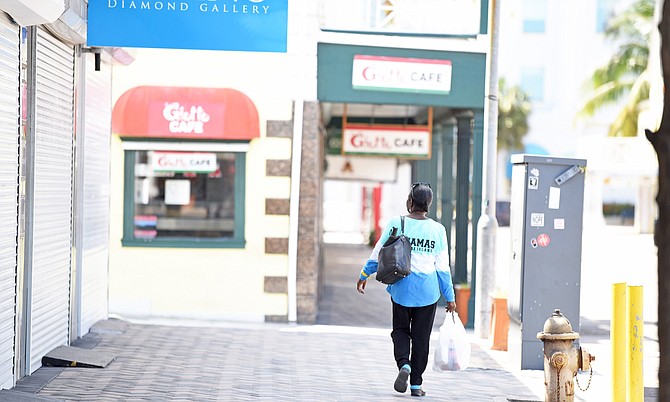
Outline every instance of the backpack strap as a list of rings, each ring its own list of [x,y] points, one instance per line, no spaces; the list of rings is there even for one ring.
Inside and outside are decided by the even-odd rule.
[[[401,217],[401,234],[404,235],[404,218],[406,217],[402,216]]]

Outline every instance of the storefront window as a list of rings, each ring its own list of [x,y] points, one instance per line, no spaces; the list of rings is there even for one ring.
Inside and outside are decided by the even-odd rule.
[[[546,8],[546,0],[523,0],[523,33],[545,33]]]
[[[319,0],[319,19],[321,28],[325,30],[407,34],[414,35],[476,35],[480,33],[480,22],[482,10],[481,0],[330,0]]]
[[[197,243],[203,246],[240,246],[243,241],[243,171],[243,153],[198,151],[194,152],[147,150],[127,150],[126,155],[126,203],[124,239],[124,245],[191,246]]]

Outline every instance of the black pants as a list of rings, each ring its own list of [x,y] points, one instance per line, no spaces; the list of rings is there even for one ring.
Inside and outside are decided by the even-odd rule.
[[[392,301],[393,307],[393,330],[391,334],[394,346],[394,354],[399,370],[404,364],[409,364],[411,368],[410,381],[410,385],[422,385],[422,376],[427,366],[428,361],[430,336],[433,326],[436,310],[437,303],[422,307],[406,307]]]

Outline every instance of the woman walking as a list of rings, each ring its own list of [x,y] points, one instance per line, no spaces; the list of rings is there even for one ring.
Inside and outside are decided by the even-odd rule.
[[[446,310],[452,313],[456,308],[454,293],[449,264],[449,248],[445,229],[443,225],[427,217],[428,210],[432,202],[433,194],[430,184],[418,182],[412,185],[406,204],[409,213],[404,220],[404,233],[410,240],[412,246],[410,275],[393,284],[387,286],[387,292],[391,295],[393,318],[393,329],[391,333],[394,348],[394,355],[399,372],[394,383],[394,389],[401,393],[406,392],[409,380],[411,396],[424,396],[426,393],[422,386],[423,382],[422,375],[427,367],[429,351],[429,343],[438,301],[441,293],[447,301]],[[357,284],[357,291],[363,294],[369,277],[377,271],[378,263],[378,256],[382,246],[389,237],[392,229],[401,227],[401,216],[392,218],[373,250],[360,274]]]

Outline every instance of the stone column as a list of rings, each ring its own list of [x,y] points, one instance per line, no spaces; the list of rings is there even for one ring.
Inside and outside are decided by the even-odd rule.
[[[304,106],[300,196],[300,211],[298,229],[297,280],[297,323],[312,324],[316,322],[318,302],[323,267],[321,251],[321,224],[323,161],[323,140],[319,130],[320,115],[317,102],[305,102]]]

